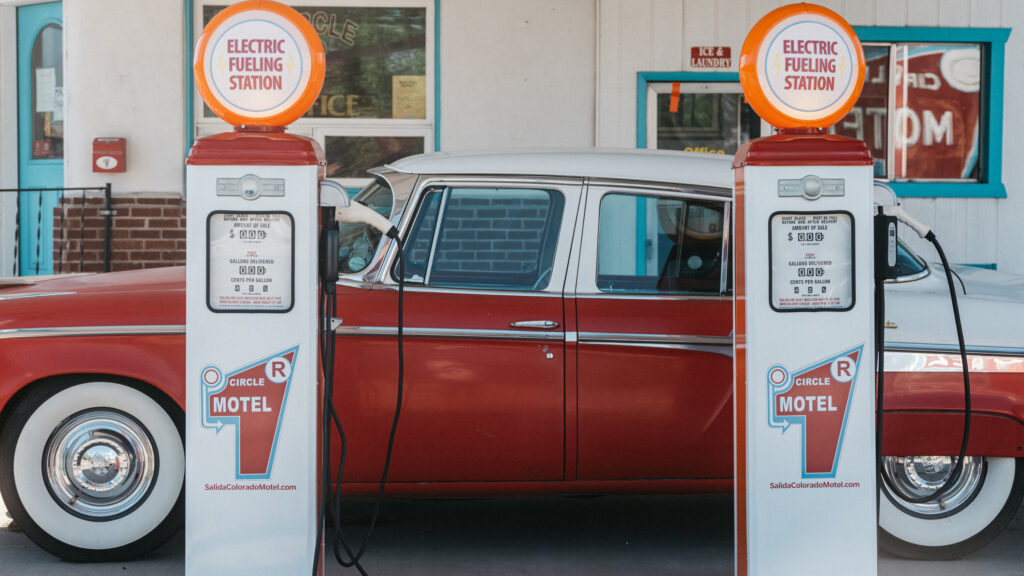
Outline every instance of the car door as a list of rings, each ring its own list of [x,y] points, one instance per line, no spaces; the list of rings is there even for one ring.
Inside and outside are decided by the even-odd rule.
[[[565,340],[562,296],[573,230],[581,192],[581,181],[504,181],[447,179],[428,181],[412,199],[413,215],[402,220],[405,240],[405,397],[394,449],[391,477],[392,481],[473,482],[561,480],[564,475]],[[397,272],[393,249],[380,282],[372,290],[338,296],[344,324],[338,331],[338,385],[336,396],[348,437],[350,461],[345,470],[345,481],[368,481],[378,478],[395,401]]]
[[[583,480],[686,478],[726,478],[732,475],[732,305],[729,268],[729,192],[601,184],[588,187],[578,271],[574,293],[578,335],[578,476]]]

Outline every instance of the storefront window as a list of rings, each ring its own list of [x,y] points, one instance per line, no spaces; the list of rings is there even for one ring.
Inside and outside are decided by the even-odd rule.
[[[326,136],[324,151],[328,160],[327,178],[364,178],[366,167],[380,166],[404,157],[424,153],[424,139],[416,137],[360,136]]]
[[[834,127],[834,132],[866,141],[875,157],[875,176],[898,181],[981,181],[982,140],[980,132],[981,88],[983,84],[980,46],[976,44],[914,44],[865,45],[867,67],[862,95],[850,113]]]
[[[760,119],[744,101],[737,84],[726,83],[653,82],[648,84],[648,109],[655,113],[648,116],[650,124],[647,134],[647,148],[653,148],[734,155],[740,143],[760,135]]]
[[[361,187],[370,181],[366,170],[405,156],[424,152],[433,140],[434,91],[433,66],[433,0],[384,0],[379,2],[347,1],[322,2],[307,0],[308,4],[296,3],[292,6],[310,21],[324,45],[326,60],[325,82],[321,93],[308,112],[287,129],[291,132],[314,137],[324,149],[328,165],[328,177],[338,179],[346,187]],[[203,106],[196,133],[203,136],[226,128],[208,107]],[[208,22],[226,5],[211,4],[201,6],[202,25]]]

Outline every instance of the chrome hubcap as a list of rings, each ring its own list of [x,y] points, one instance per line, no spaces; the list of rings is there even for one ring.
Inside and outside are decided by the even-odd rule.
[[[920,499],[934,494],[950,477],[958,457],[940,456],[908,456],[906,457],[884,457],[882,469],[891,486],[885,485],[886,492],[895,499],[900,506],[919,515],[927,516],[950,515],[970,503],[982,484],[985,467],[984,457],[965,457],[961,475],[950,489],[937,500],[930,500],[923,503],[911,503],[906,499]]]
[[[128,415],[110,410],[95,410],[79,414],[66,421],[51,436],[46,447],[44,466],[47,481],[52,495],[64,507],[83,516],[99,519],[114,517],[125,513],[143,501],[153,483],[156,470],[156,455],[151,439],[140,424]]]

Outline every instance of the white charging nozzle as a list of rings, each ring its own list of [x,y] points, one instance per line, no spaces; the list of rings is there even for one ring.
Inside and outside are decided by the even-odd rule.
[[[921,238],[925,238],[930,231],[930,227],[918,221],[905,212],[900,205],[893,189],[887,184],[880,182],[874,182],[874,202],[876,206],[880,207],[885,215],[896,217],[901,222],[916,232]]]
[[[912,229],[922,238],[926,238],[930,231],[930,227],[918,221],[905,212],[899,205],[894,206],[887,206],[883,208],[884,214],[895,217],[901,222]]]
[[[345,207],[338,207],[335,212],[335,218],[338,222],[359,223],[365,223],[379,230],[386,235],[391,236],[394,227],[388,219],[362,204],[355,202]]]

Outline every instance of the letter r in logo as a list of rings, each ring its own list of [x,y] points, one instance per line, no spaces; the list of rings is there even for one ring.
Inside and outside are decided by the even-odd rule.
[[[836,382],[847,383],[854,379],[856,375],[856,361],[849,356],[842,356],[832,361],[830,369],[831,376]]]
[[[288,380],[291,374],[291,362],[283,355],[272,359],[267,362],[264,372],[267,379],[274,383],[282,383]]]
[[[282,378],[286,376],[285,369],[285,363],[279,360],[271,362],[271,370],[272,378]]]

